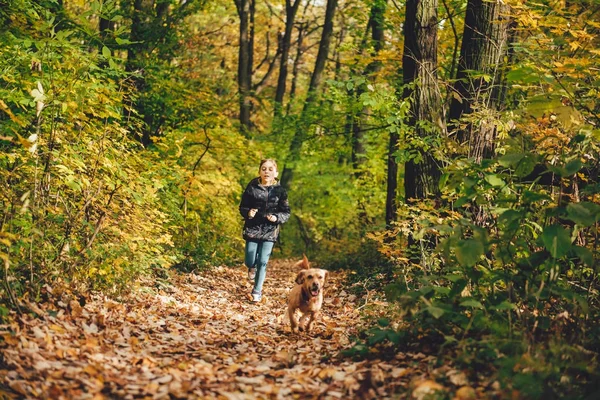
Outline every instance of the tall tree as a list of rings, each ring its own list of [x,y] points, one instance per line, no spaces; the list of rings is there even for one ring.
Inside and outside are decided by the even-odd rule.
[[[281,110],[286,90],[286,86],[288,71],[289,55],[294,24],[297,11],[300,4],[300,0],[286,0],[286,17],[284,33],[280,43],[281,55],[279,73],[275,98],[275,110],[278,114]]]
[[[408,0],[406,6],[406,14],[404,28],[403,76],[404,90],[403,97],[411,100],[411,110],[409,114],[408,123],[412,130],[411,135],[420,143],[409,150],[415,155],[405,162],[405,171],[404,188],[406,201],[409,202],[413,199],[422,199],[439,195],[439,189],[440,167],[433,154],[431,143],[435,143],[436,137],[445,131],[445,124],[443,119],[442,100],[437,79],[437,35],[438,19],[437,14],[438,0]],[[395,219],[395,204],[387,204],[392,212],[386,214]],[[389,151],[396,151],[392,142]]]
[[[456,131],[457,141],[468,144],[468,156],[478,162],[493,154],[496,132],[494,113],[500,109],[504,99],[505,87],[504,81],[510,37],[510,25],[509,6],[503,2],[480,0],[468,0],[465,18],[464,31],[456,79],[453,89],[454,94],[449,113],[449,122]],[[476,123],[458,124],[459,118],[482,110],[482,118]]]
[[[329,52],[330,43],[333,31],[333,21],[338,0],[327,0],[325,18],[317,55],[313,72],[311,78],[306,99],[301,114],[299,121],[296,127],[295,133],[290,145],[288,156],[286,160],[286,164],[282,173],[281,182],[284,187],[288,187],[293,176],[294,164],[300,157],[300,151],[308,130],[312,123],[312,114],[317,98],[319,89]]]
[[[247,132],[251,127],[250,113],[251,111],[251,97],[252,74],[253,52],[253,28],[250,22],[254,20],[254,0],[234,0],[240,21],[239,26],[238,70],[238,83],[239,103],[240,107],[239,118],[242,130]]]

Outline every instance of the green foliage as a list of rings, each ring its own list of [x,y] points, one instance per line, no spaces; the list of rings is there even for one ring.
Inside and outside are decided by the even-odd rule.
[[[34,294],[44,284],[57,280],[69,281],[83,288],[89,286],[116,289],[128,286],[133,278],[148,271],[151,265],[168,265],[173,262],[172,236],[165,228],[169,218],[162,210],[158,193],[164,183],[158,179],[154,166],[140,156],[138,143],[131,139],[122,121],[123,81],[128,78],[120,69],[101,65],[109,55],[106,51],[96,54],[81,45],[82,39],[76,31],[64,29],[56,31],[53,24],[54,18],[41,7],[31,4],[25,18],[31,23],[26,25],[16,20],[12,29],[2,34],[0,53],[12,56],[0,58],[0,68],[3,72],[0,84],[2,136],[0,140],[0,181],[4,187],[1,231],[6,238],[2,251],[6,266],[2,274],[4,285],[3,297],[14,306],[18,306],[18,297],[27,292]]]
[[[241,220],[237,208],[247,166],[258,162],[259,154],[245,150],[248,144],[228,126],[227,117],[213,111],[224,106],[211,87],[197,78],[198,72],[207,66],[189,64],[189,55],[180,48],[182,28],[171,24],[182,20],[198,10],[201,2],[187,2],[185,7],[171,9],[169,24],[147,31],[149,39],[142,45],[131,40],[126,23],[97,35],[97,15],[114,22],[128,19],[127,3],[95,2],[85,5],[40,4],[23,1],[10,3],[10,8],[2,10],[0,16],[10,28],[1,33],[0,123],[3,133],[0,137],[0,183],[8,189],[1,194],[3,208],[0,220],[0,257],[5,267],[2,271],[2,309],[19,307],[21,296],[35,296],[44,284],[64,280],[81,291],[91,287],[111,291],[130,288],[137,277],[177,264],[188,269],[223,263],[236,263],[241,254]],[[140,81],[139,71],[126,72],[127,52],[131,47],[144,65],[144,88],[131,84]],[[152,151],[142,149],[135,134],[148,129],[154,130]],[[149,26],[166,16],[157,14],[148,20]],[[187,63],[189,68],[175,67]]]
[[[571,141],[569,151],[545,167],[559,178],[556,188],[534,184],[541,178],[530,176],[536,163],[546,161],[544,152],[539,151],[537,156],[509,146],[505,155],[496,160],[485,160],[480,164],[458,159],[447,167],[441,187],[446,208],[424,203],[400,209],[401,220],[392,235],[403,234],[413,238],[415,252],[404,250],[384,235],[379,239],[381,250],[399,264],[402,274],[386,289],[386,298],[400,306],[395,331],[417,337],[428,336],[428,341],[453,350],[459,356],[455,361],[463,362],[471,368],[478,363],[495,365],[504,383],[529,398],[561,397],[570,390],[583,391],[597,379],[597,373],[589,366],[598,364],[587,351],[572,344],[596,347],[597,337],[590,337],[588,332],[595,329],[598,313],[597,262],[600,252],[597,246],[599,209],[597,202],[599,193],[595,185],[573,178],[577,173],[595,168],[583,155],[598,154],[597,144],[584,132],[578,132],[578,141]],[[348,354],[365,356],[381,342],[396,344],[382,332],[372,331]],[[572,195],[578,183],[585,186],[577,198]],[[572,376],[580,376],[578,382],[570,381]]]

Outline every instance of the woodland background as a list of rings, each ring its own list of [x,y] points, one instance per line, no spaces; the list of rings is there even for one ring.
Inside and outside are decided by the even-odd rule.
[[[598,393],[598,353],[600,349],[598,261],[600,104],[600,4],[590,0],[491,1],[475,0],[233,0],[122,0],[118,1],[0,0],[0,198],[1,318],[28,311],[25,299],[44,301],[51,286],[65,285],[77,293],[95,290],[115,296],[134,287],[141,276],[163,276],[169,268],[188,271],[241,263],[243,245],[238,204],[244,185],[256,175],[260,158],[277,158],[282,182],[289,190],[293,217],[284,227],[275,256],[297,257],[304,253],[326,269],[349,269],[364,291],[378,293],[394,304],[347,352],[348,357],[368,357],[379,349],[398,349],[411,339],[436,345],[440,355],[471,368],[488,368],[527,398],[581,398]]]

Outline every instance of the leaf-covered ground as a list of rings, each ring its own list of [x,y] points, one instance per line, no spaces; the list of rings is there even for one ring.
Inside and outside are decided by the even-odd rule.
[[[104,298],[76,299],[68,293],[53,289],[48,303],[30,306],[38,315],[24,314],[2,329],[0,376],[0,398],[50,398],[54,399],[203,398],[239,399],[270,398],[417,398],[438,387],[449,397],[463,398],[459,386],[469,396],[476,393],[467,384],[464,374],[447,367],[432,369],[434,357],[423,354],[416,348],[414,353],[401,353],[382,359],[355,361],[339,356],[340,351],[348,347],[361,322],[359,309],[362,300],[349,293],[342,273],[331,273],[327,286],[323,314],[311,333],[291,334],[286,314],[287,295],[297,273],[292,261],[272,261],[269,267],[263,302],[251,303],[248,298],[251,287],[244,268],[217,268],[201,274],[176,274],[168,281],[151,282],[118,302]],[[436,377],[453,384],[445,388],[434,382]]]

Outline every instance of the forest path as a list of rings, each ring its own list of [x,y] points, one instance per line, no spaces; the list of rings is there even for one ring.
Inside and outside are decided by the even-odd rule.
[[[348,293],[342,273],[332,273],[327,283],[322,316],[314,325],[311,334],[291,334],[286,313],[287,296],[297,272],[292,262],[273,260],[269,266],[263,301],[257,305],[249,301],[250,284],[244,267],[233,268],[221,267],[199,274],[176,274],[167,282],[150,282],[118,302],[102,298],[87,299],[83,306],[71,295],[53,290],[54,301],[32,306],[41,317],[24,315],[9,326],[0,327],[4,341],[1,346],[0,397],[70,399],[199,398],[245,399],[264,398],[408,398],[409,380],[424,374],[428,356],[419,353],[392,355],[387,361],[375,360],[354,361],[339,356],[340,350],[347,348],[360,320],[356,297]]]

